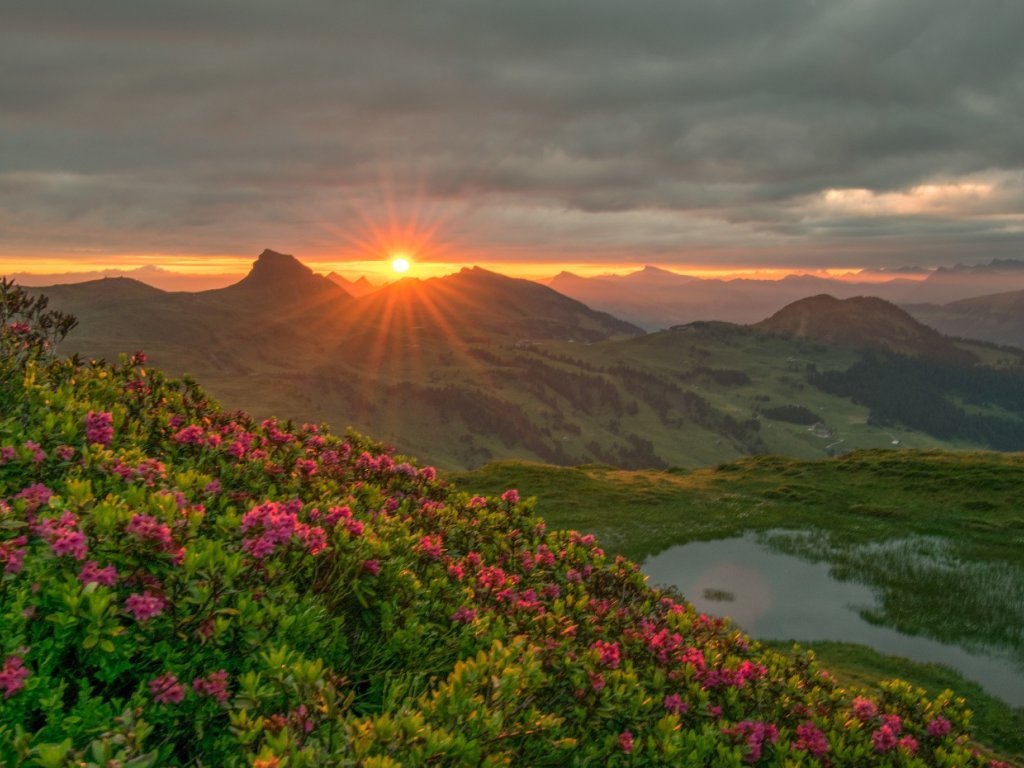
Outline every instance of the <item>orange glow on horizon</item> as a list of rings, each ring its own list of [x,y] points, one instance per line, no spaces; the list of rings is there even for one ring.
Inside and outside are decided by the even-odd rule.
[[[0,257],[0,275],[26,273],[43,277],[50,275],[64,277],[76,273],[94,273],[109,270],[130,271],[142,268],[156,268],[180,275],[196,277],[221,278],[225,285],[242,278],[250,269],[256,256],[188,256],[160,254],[109,258],[25,257],[18,259]],[[422,280],[454,274],[465,267],[476,266],[511,277],[545,281],[564,271],[582,277],[629,274],[643,269],[643,262],[617,263],[524,261],[473,259],[458,262],[421,256],[415,259],[415,272]],[[861,267],[833,267],[821,269],[794,267],[756,267],[674,263],[654,265],[672,273],[705,279],[732,280],[737,279],[779,280],[792,275],[806,275],[860,282],[881,282],[896,278],[916,280],[926,278],[928,273],[908,274],[863,272]],[[296,258],[317,273],[324,274],[333,271],[351,280],[364,276],[375,285],[390,281],[403,271],[396,268],[396,262],[405,260],[408,274],[413,266],[412,253],[419,253],[411,248],[381,248],[380,256],[372,258],[339,259],[336,255],[315,256],[296,252]]]

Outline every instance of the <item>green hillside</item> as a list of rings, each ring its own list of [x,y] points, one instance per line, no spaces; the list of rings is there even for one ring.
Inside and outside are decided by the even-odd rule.
[[[0,643],[0,762],[14,767],[213,765],[221,766],[574,765],[987,765],[966,736],[970,717],[949,692],[933,697],[894,682],[870,699],[840,685],[807,657],[776,653],[720,622],[696,613],[674,594],[652,590],[629,560],[606,557],[591,535],[549,530],[513,490],[488,498],[458,492],[433,471],[392,455],[364,438],[222,411],[193,383],[169,379],[137,355],[114,366],[45,359],[61,329],[41,326],[48,316],[5,286],[0,309],[0,613],[4,628]]]

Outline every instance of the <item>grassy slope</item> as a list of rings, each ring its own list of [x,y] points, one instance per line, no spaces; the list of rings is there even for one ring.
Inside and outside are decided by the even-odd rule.
[[[745,531],[785,528],[825,530],[834,548],[917,535],[936,536],[956,543],[958,555],[966,560],[1015,568],[1024,566],[1024,516],[1019,505],[1024,492],[1024,456],[1018,454],[866,451],[831,460],[808,462],[766,456],[698,471],[628,472],[600,466],[565,468],[510,462],[492,464],[475,471],[453,475],[462,487],[484,493],[511,486],[536,497],[548,524],[596,533],[609,550],[640,560],[673,544],[729,537]],[[882,678],[899,677],[930,691],[949,687],[972,702],[978,713],[977,725],[981,738],[1003,750],[1023,754],[1024,710],[1015,710],[981,692],[976,685],[943,668],[882,656],[860,646],[821,644],[822,658],[848,681],[874,685]],[[899,589],[900,585],[882,583],[883,588]],[[970,595],[954,598],[969,603]]]
[[[740,420],[751,418],[756,407],[797,403],[821,415],[835,435],[820,438],[803,426],[762,419],[758,436],[767,451],[802,458],[823,457],[831,444],[837,449],[889,447],[893,439],[915,448],[978,448],[963,441],[941,441],[919,431],[882,428],[868,424],[868,410],[843,398],[821,392],[803,382],[803,365],[813,361],[820,369],[845,368],[857,358],[851,350],[811,346],[779,339],[767,343],[748,333],[726,342],[699,332],[695,337],[667,336],[661,339],[587,345],[545,341],[532,349],[513,349],[514,340],[501,338],[452,350],[442,341],[427,340],[397,348],[375,361],[350,356],[344,349],[310,350],[308,360],[293,371],[281,371],[272,355],[262,360],[244,360],[251,370],[246,377],[197,360],[193,369],[176,363],[174,351],[154,350],[154,359],[176,372],[194,372],[222,402],[264,415],[273,414],[353,426],[401,446],[447,468],[466,468],[495,457],[537,459],[537,454],[520,442],[508,442],[461,416],[443,417],[425,405],[411,406],[407,393],[390,389],[404,384],[438,389],[449,387],[496,397],[517,407],[535,435],[551,448],[560,448],[575,462],[594,461],[586,446],[593,441],[607,448],[622,445],[630,433],[652,441],[655,453],[670,464],[698,466],[736,459],[747,450],[725,436],[682,416],[681,426],[668,425],[624,383],[611,374],[589,371],[575,363],[552,361],[546,354],[563,355],[597,369],[623,364],[673,380],[699,366],[743,371],[752,377],[752,384],[725,388],[699,379],[679,383],[682,390],[695,392],[719,412]],[[612,383],[626,402],[637,399],[638,413],[621,417],[604,408],[587,414],[561,394],[544,387],[549,405],[523,386],[521,377],[530,375],[522,360],[540,360],[565,374],[596,375]],[[611,421],[619,421],[620,429],[609,428]]]
[[[539,497],[550,525],[596,532],[609,548],[639,560],[676,543],[721,538],[755,529],[821,527],[849,542],[865,542],[912,534],[955,537],[968,547],[967,554],[980,559],[1002,558],[1019,563],[1024,559],[1024,515],[1018,503],[1024,490],[1024,454],[891,451],[859,451],[833,460],[801,461],[769,456],[755,457],[709,469],[630,472],[602,466],[561,468],[529,463],[497,462],[474,471],[454,475],[463,486],[477,491],[517,485],[522,493]]]

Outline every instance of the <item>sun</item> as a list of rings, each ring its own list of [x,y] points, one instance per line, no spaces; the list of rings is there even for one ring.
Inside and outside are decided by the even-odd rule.
[[[403,274],[409,271],[411,264],[409,259],[403,255],[397,255],[392,258],[391,267],[394,272],[399,274]]]

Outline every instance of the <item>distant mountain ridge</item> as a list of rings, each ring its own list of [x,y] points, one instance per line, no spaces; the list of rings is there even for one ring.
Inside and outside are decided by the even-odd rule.
[[[1024,271],[1024,260],[1010,259],[992,259],[989,263],[969,265],[963,264],[957,264],[951,267],[940,267],[935,271],[939,273],[946,272],[969,272],[976,273],[993,272],[1016,271]]]
[[[367,279],[365,275],[361,276],[355,281],[351,281],[333,271],[328,273],[325,277],[341,287],[352,296],[357,298],[377,290],[377,286],[375,286]]]
[[[841,298],[872,295],[897,304],[940,303],[1012,289],[1024,289],[1024,269],[1015,266],[1024,262],[996,261],[986,265],[936,270],[923,279],[909,279],[906,274],[893,272],[889,280],[861,282],[801,274],[790,275],[780,280],[699,278],[675,273],[649,266],[640,271],[624,275],[605,275],[586,278],[564,271],[546,283],[552,288],[593,308],[608,312],[651,331],[696,321],[716,320],[745,324],[758,322],[792,302],[812,295],[828,294]]]

